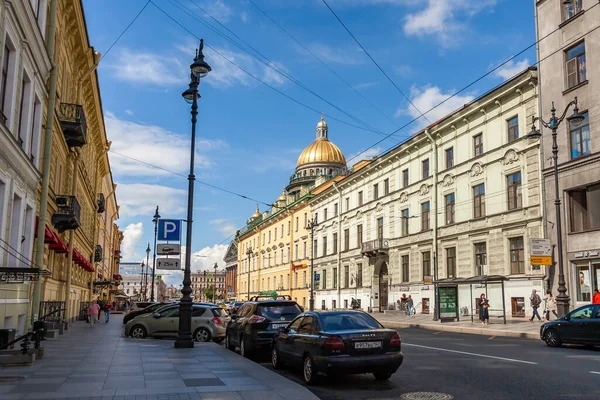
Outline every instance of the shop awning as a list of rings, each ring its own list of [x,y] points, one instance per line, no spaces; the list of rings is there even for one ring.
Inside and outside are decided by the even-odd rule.
[[[50,228],[46,223],[44,233],[44,243],[49,245],[49,249],[55,251],[55,253],[59,253],[64,254],[68,253],[68,246],[64,242],[60,236]],[[37,237],[37,229],[36,231],[36,239]]]
[[[92,272],[95,270],[93,266],[78,250],[74,248],[73,251],[73,262],[77,264],[87,271]]]

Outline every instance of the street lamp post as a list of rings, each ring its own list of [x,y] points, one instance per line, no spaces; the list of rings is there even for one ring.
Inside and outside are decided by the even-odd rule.
[[[197,101],[200,96],[198,90],[200,79],[204,77],[211,71],[211,67],[204,61],[203,48],[203,39],[201,39],[199,50],[193,62],[190,66],[191,74],[191,81],[187,90],[181,94],[187,102],[191,104],[191,121],[192,125],[191,132],[190,163],[190,169],[188,177],[188,195],[186,237],[186,248],[185,265],[182,294],[180,305],[179,327],[178,336],[175,342],[175,348],[193,348],[194,346],[191,329],[192,317],[191,319],[192,309],[191,266],[193,213],[194,191],[194,184],[195,178],[194,171],[196,128],[198,109],[198,105]]]
[[[559,294],[556,296],[557,310],[560,318],[569,312],[570,297],[567,294],[567,289],[564,274],[562,239],[561,205],[558,175],[558,155],[557,132],[558,127],[564,119],[570,107],[574,105],[573,114],[566,118],[569,123],[576,127],[586,118],[579,111],[577,103],[577,96],[573,101],[569,102],[566,106],[561,116],[557,118],[554,103],[552,101],[551,117],[548,122],[544,121],[541,117],[532,117],[532,129],[527,138],[535,139],[539,139],[542,134],[535,126],[535,122],[539,120],[541,125],[551,130],[553,142],[552,149],[554,168],[555,203],[556,213],[557,240],[559,273],[558,280],[558,289]]]
[[[152,277],[151,288],[151,301],[154,301],[154,288],[155,280],[156,258],[156,247],[158,227],[158,222],[161,217],[159,213],[159,206],[156,207],[155,215],[153,216],[154,230],[154,237],[153,260]]]
[[[314,311],[314,267],[313,263],[314,255],[316,248],[314,248],[314,228],[318,226],[316,215],[314,218],[308,221],[307,229],[310,229],[311,239],[311,254],[310,273],[311,277],[310,282],[309,307],[310,311]]]
[[[148,299],[147,292],[148,284],[147,286],[149,262],[150,249],[149,242],[146,251],[147,256],[146,259],[146,271],[144,281],[144,300],[147,301]]]
[[[142,262],[140,266],[141,266],[140,285],[140,301],[145,300],[142,298],[143,292],[144,272],[144,269],[145,265],[143,261]]]
[[[248,263],[247,267],[248,271],[248,280],[247,284],[248,290],[248,298],[247,296],[248,302],[250,299],[250,273],[251,267],[250,269],[251,263],[251,261],[250,260],[252,255],[254,254],[251,248],[247,248],[249,249],[246,252],[246,254],[248,258]]]

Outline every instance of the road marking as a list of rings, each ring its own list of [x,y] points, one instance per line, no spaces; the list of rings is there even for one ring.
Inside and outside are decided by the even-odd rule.
[[[492,336],[488,338],[488,340],[492,340],[497,336]]]
[[[590,371],[591,374],[596,374],[600,375],[600,372],[596,371]]]
[[[533,365],[537,365],[537,362],[534,362],[501,357],[494,356],[482,354],[467,352],[454,350],[441,348],[426,346],[413,344],[403,343],[404,346],[409,346],[427,349],[447,352],[460,354],[480,357],[487,358],[495,359],[505,361],[521,363]]]
[[[437,335],[443,333],[443,331],[440,331],[433,333],[433,335]]]

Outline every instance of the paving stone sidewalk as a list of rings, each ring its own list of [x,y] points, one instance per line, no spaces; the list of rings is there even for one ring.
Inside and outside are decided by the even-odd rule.
[[[64,335],[43,342],[46,356],[32,366],[0,368],[0,399],[58,399],[69,398],[125,400],[174,400],[191,399],[214,400],[312,400],[319,399],[306,388],[279,375],[214,343],[196,343],[195,349],[174,349],[172,340],[149,339],[137,340],[123,337],[122,315],[114,315],[108,323],[100,322],[94,329],[84,322],[74,323]]]

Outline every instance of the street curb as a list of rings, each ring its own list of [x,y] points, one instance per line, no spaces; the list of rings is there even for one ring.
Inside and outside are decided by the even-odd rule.
[[[387,327],[398,328],[404,329],[405,328],[417,328],[438,331],[443,331],[456,333],[460,333],[504,337],[516,337],[532,339],[540,339],[539,333],[533,333],[519,332],[499,330],[480,328],[461,327],[439,324],[426,324],[402,322],[397,322],[381,320],[379,321]]]

